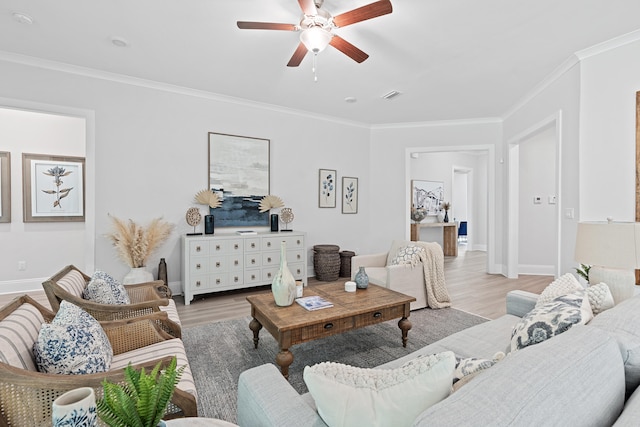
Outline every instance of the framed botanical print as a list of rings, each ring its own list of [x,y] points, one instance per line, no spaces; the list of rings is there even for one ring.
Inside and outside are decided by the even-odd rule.
[[[354,214],[358,212],[358,178],[352,177],[342,177],[342,214]]]
[[[22,157],[23,171],[23,222],[85,222],[85,158],[79,157],[33,154],[23,153]]]
[[[215,217],[215,226],[226,227],[269,226],[269,212],[259,213],[259,203],[263,197],[270,194],[270,140],[258,138],[224,134],[210,132],[208,135],[209,163],[208,188],[215,192],[222,202],[221,206],[210,211]]]
[[[336,170],[324,169],[319,169],[319,186],[318,190],[319,194],[319,208],[336,208]]]
[[[10,157],[10,152],[0,152],[0,223],[6,223],[11,221],[11,188]]]

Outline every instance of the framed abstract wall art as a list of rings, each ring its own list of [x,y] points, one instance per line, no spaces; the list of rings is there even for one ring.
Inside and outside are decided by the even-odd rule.
[[[11,221],[11,188],[10,157],[10,152],[0,152],[0,223],[6,223]]]
[[[358,211],[358,178],[352,177],[342,177],[342,214],[356,214]]]
[[[85,222],[85,158],[78,157],[34,154],[23,153],[22,157],[23,173],[23,222]]]
[[[208,136],[209,164],[208,187],[220,197],[222,204],[211,212],[215,217],[216,227],[232,227],[265,226],[269,225],[269,212],[260,213],[258,207],[262,198],[270,193],[270,140],[257,138],[209,132]]]
[[[319,186],[318,190],[319,194],[319,208],[336,208],[336,184],[337,186],[336,170],[324,169],[319,169]]]
[[[439,181],[435,181],[411,180],[412,204],[411,208],[425,209],[428,215],[437,215],[444,200],[444,183]]]

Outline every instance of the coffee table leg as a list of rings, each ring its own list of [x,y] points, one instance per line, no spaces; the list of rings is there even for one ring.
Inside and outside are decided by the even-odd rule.
[[[250,322],[249,326],[253,333],[254,339],[253,337],[254,344],[254,348],[256,348],[257,350],[259,339],[259,331],[261,330],[262,326],[254,317]]]
[[[289,367],[292,363],[294,359],[293,354],[287,349],[281,349],[279,353],[276,356],[276,362],[279,367],[280,365],[282,375],[288,380],[289,372]]]
[[[402,332],[402,337],[403,347],[407,347],[406,346],[408,339],[408,331],[412,328],[412,324],[409,320],[408,318],[404,317],[398,322],[398,325]]]

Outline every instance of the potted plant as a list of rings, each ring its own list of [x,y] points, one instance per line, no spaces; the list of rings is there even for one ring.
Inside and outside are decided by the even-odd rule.
[[[144,369],[136,370],[130,364],[124,369],[125,382],[121,384],[115,384],[103,380],[103,397],[97,401],[98,415],[103,422],[112,427],[153,427],[165,425],[162,418],[169,403],[185,367],[177,368],[177,360],[174,356],[169,364],[163,370],[161,361],[148,373]]]

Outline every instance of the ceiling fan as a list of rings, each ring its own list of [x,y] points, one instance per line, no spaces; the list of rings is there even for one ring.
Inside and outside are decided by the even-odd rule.
[[[387,14],[392,13],[392,6],[390,0],[380,0],[333,17],[328,11],[321,9],[324,0],[297,0],[303,13],[299,24],[240,21],[236,22],[239,29],[254,29],[292,31],[301,31],[299,44],[287,65],[291,67],[298,67],[309,50],[316,55],[330,45],[359,63],[365,61],[369,55],[337,35],[332,33],[334,29],[339,28]]]

